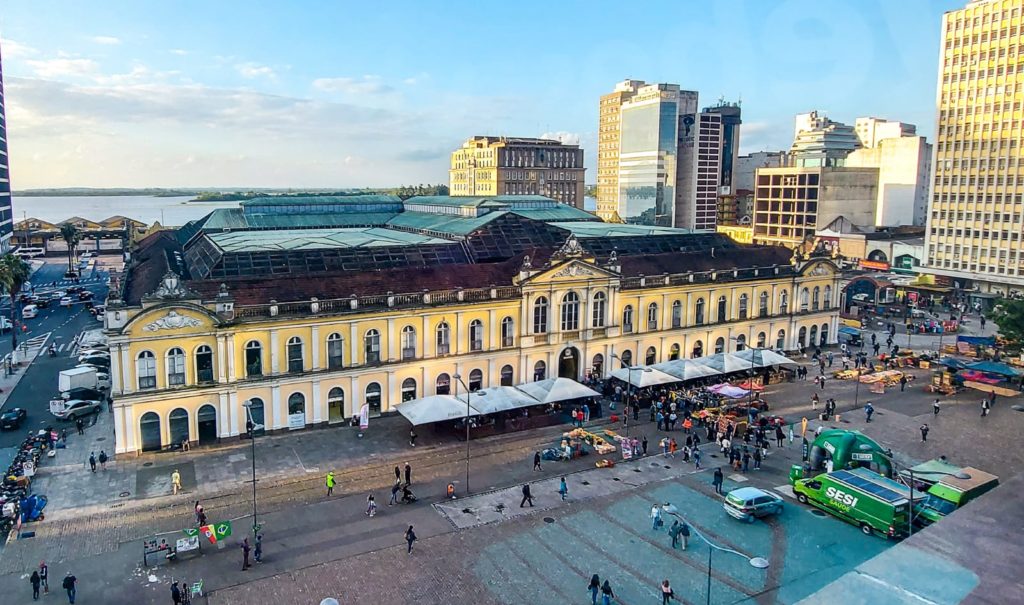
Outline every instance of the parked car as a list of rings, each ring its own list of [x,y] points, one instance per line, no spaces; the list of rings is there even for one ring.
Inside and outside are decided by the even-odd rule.
[[[65,296],[60,299],[60,306],[64,307],[68,307],[72,305],[73,299],[71,296]]]
[[[16,407],[4,411],[0,417],[0,430],[10,429],[15,430],[19,429],[23,421],[25,421],[27,417],[27,412],[24,408]]]
[[[0,332],[5,333],[9,332],[12,328],[12,324],[10,320],[5,317],[0,317]]]
[[[68,400],[63,410],[53,414],[58,418],[62,420],[74,420],[91,414],[100,412],[103,408],[101,401],[89,400]]]
[[[107,397],[102,392],[96,389],[78,387],[61,393],[61,398],[67,400],[85,400],[102,401]]]
[[[77,272],[73,270],[69,270],[64,273],[63,277],[66,279],[77,279],[79,276],[78,272]]]
[[[87,359],[91,357],[96,357],[109,359],[111,354],[107,351],[105,351],[90,349],[80,351],[78,357],[79,361]]]
[[[39,296],[35,296],[36,299],[33,304],[37,307],[41,309],[42,308],[48,308],[50,303],[49,299]]]
[[[78,293],[78,301],[87,301],[92,300],[95,295],[92,291],[84,290]]]
[[[86,290],[85,289],[85,288],[81,286],[70,286],[66,288],[66,292],[69,294],[79,293]]]
[[[783,507],[783,501],[781,497],[771,492],[752,487],[744,487],[730,491],[726,496],[723,506],[726,512],[731,516],[741,521],[752,522],[757,518],[763,517],[780,513]]]

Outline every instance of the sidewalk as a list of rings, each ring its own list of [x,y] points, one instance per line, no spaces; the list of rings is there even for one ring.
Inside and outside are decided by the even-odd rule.
[[[11,375],[4,375],[0,370],[0,410],[2,410],[12,392],[25,375],[28,369],[45,347],[51,333],[47,333],[32,337],[26,340],[19,338],[18,349],[15,357],[20,364]],[[11,335],[7,334],[0,337],[9,339]]]

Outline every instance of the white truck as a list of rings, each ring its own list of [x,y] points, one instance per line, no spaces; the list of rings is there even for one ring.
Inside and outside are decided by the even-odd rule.
[[[64,370],[59,373],[59,391],[64,393],[73,389],[82,388],[100,390],[105,387],[109,388],[109,383],[105,385],[101,384],[98,378],[96,369],[91,367],[76,367],[68,370]]]

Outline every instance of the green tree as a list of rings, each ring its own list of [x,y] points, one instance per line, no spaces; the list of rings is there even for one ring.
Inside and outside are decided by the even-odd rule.
[[[1024,300],[1014,299],[1000,299],[992,311],[986,316],[999,327],[999,333],[1004,337],[1010,340],[1024,341]]]
[[[60,229],[60,233],[68,248],[68,272],[74,271],[74,263],[75,251],[81,238],[81,234],[77,227],[70,223],[64,223]]]
[[[28,280],[30,272],[29,265],[21,258],[13,254],[8,253],[0,257],[0,287],[11,296],[11,326],[12,350],[17,348],[17,331],[14,327],[20,312],[18,296],[23,286]]]

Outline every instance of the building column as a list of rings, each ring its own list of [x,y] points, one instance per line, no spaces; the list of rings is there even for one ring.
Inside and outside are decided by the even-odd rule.
[[[119,406],[114,408],[114,415],[115,447],[115,453],[123,453],[127,452],[125,436],[126,437],[125,425],[123,416],[124,410],[124,406]]]
[[[228,393],[223,392],[219,394],[218,419],[217,418],[218,437],[222,438],[230,436],[230,421],[231,413],[229,407],[229,398]],[[197,423],[198,421],[198,413],[197,415]]]
[[[391,409],[395,405],[396,399],[395,395],[398,393],[397,380],[393,370],[388,370],[387,375],[386,388],[387,390],[382,399],[382,413]]]
[[[395,353],[396,349],[395,344],[395,321],[392,317],[387,320],[387,325],[385,339],[386,350],[382,352],[382,362],[388,362],[396,359],[400,359],[400,355],[396,357]]]
[[[278,332],[275,328],[270,331],[270,364],[271,374],[277,375],[280,371],[279,335]]]
[[[350,366],[362,365],[359,363],[358,348],[358,340],[357,327],[355,323],[351,323],[350,326]],[[365,363],[365,358],[362,362]]]
[[[425,315],[422,319],[422,358],[427,359],[433,356],[434,352],[435,335],[430,330],[430,317]]]
[[[500,341],[497,335],[498,325],[496,318],[496,312],[493,308],[488,311],[488,327],[487,331],[488,335],[488,339],[484,350],[490,351],[500,347]]]
[[[120,358],[120,345],[114,345],[112,353],[110,357],[111,361],[111,368],[110,372],[111,384],[111,394],[122,394],[122,374]]]
[[[462,340],[462,332],[463,312],[460,311],[456,313],[456,318],[452,327],[451,335],[452,333],[451,354],[461,354],[467,349],[463,347]]]
[[[485,388],[489,388],[497,385],[492,381],[495,375],[496,361],[494,358],[488,359],[487,369],[487,373],[484,378],[484,382]]]
[[[131,380],[131,374],[130,370],[131,366],[131,361],[127,344],[122,344],[120,347],[121,356],[122,384],[122,393],[130,393],[134,391],[133,384]]]
[[[239,419],[240,413],[244,413],[244,409],[239,406],[237,391],[231,391],[229,394],[229,402],[228,406],[230,417],[230,423],[228,433],[227,431],[228,436],[237,436],[240,434],[239,427],[240,424]]]
[[[136,452],[139,448],[136,439],[136,435],[140,430],[135,418],[134,409],[130,404],[122,407],[125,417],[125,449],[129,452]]]
[[[320,380],[313,380],[311,385],[313,413],[312,420],[313,424],[318,424],[324,421],[327,416],[321,406],[322,406],[325,400],[322,396],[321,389],[321,384]],[[314,333],[316,332],[316,328],[314,328]]]
[[[216,339],[216,355],[217,383],[225,383],[227,378],[226,367],[226,340],[224,336],[218,335]]]
[[[275,429],[280,428],[283,416],[281,409],[281,400],[280,385],[273,385],[271,388],[271,407],[270,422],[268,424],[267,428],[272,430]]]
[[[352,415],[356,415],[359,413],[363,400],[363,396],[360,392],[359,379],[358,375],[351,378],[351,395]]]
[[[237,379],[235,363],[235,357],[236,351],[234,335],[233,333],[227,336],[226,343],[227,353],[228,379],[228,383],[234,383]]]
[[[312,370],[316,371],[321,369],[321,344],[319,330],[319,326],[313,326],[311,329],[311,346]]]

